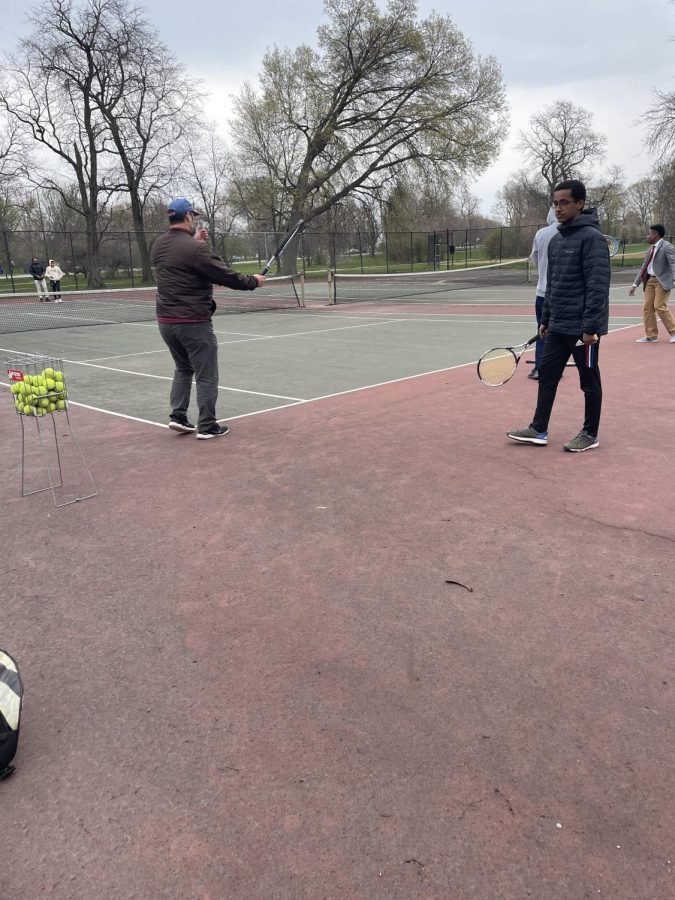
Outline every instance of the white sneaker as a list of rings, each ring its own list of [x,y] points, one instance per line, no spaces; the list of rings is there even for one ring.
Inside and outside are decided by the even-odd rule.
[[[674,333],[670,335],[669,339],[669,343],[675,343],[675,333]]]
[[[659,339],[656,337],[648,337],[646,336],[636,340],[637,343],[655,342]]]

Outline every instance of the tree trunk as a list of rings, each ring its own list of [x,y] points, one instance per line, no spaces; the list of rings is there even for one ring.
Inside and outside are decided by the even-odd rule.
[[[97,220],[96,216],[88,216],[86,219],[86,245],[87,287],[94,289],[102,288],[104,286],[101,277],[101,271],[98,248]]]
[[[145,232],[141,205],[136,191],[132,191],[130,194],[133,224],[139,253],[142,273],[141,280],[141,284],[149,284],[153,283],[153,279],[150,258],[150,254],[147,239]]]

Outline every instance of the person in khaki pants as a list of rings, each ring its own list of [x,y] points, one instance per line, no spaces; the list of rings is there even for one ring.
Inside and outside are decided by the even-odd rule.
[[[664,239],[665,229],[661,224],[650,225],[647,241],[651,246],[646,255],[638,277],[628,292],[630,297],[634,296],[636,288],[642,283],[644,291],[643,316],[646,335],[636,340],[640,343],[649,343],[658,341],[657,313],[668,332],[670,343],[675,343],[675,319],[668,307],[668,301],[675,279],[675,247]]]

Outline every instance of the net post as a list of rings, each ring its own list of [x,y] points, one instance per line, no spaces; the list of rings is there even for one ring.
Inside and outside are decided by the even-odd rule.
[[[5,246],[7,254],[7,264],[8,270],[12,285],[12,292],[16,294],[16,287],[14,279],[14,268],[11,256],[11,253],[7,233],[5,230],[3,233]]]
[[[71,259],[73,268],[73,272],[75,283],[75,290],[79,290],[79,286],[76,268],[74,248],[72,230],[69,234],[69,240],[71,252]]]
[[[336,305],[336,298],[335,294],[334,283],[335,273],[329,269],[328,272],[328,278],[327,282],[328,288],[328,305]]]
[[[300,307],[305,309],[305,277],[304,272],[300,272],[299,274],[295,276],[299,281],[300,291],[299,289],[298,302]]]
[[[132,287],[135,287],[134,273],[133,262],[133,256],[131,240],[131,232],[127,231],[128,244],[129,256],[129,268],[131,284]]]

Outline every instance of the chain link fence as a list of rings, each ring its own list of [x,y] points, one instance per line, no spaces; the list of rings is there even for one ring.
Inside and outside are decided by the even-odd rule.
[[[300,235],[296,268],[308,278],[324,278],[328,271],[378,273],[462,268],[504,262],[529,256],[537,226],[498,226],[490,228],[447,229],[438,231],[334,232],[305,232]],[[29,271],[32,256],[37,257],[45,267],[51,258],[68,274],[63,289],[76,290],[87,287],[86,235],[82,232],[41,231],[3,231],[0,240],[0,291],[20,292],[34,289]],[[99,241],[99,277],[106,286],[141,286],[141,261],[134,232],[104,232]],[[284,235],[271,232],[213,234],[211,242],[214,249],[230,266],[245,272],[258,271],[271,256]],[[621,250],[614,260],[614,266],[636,266],[647,245],[643,235],[632,243],[629,238],[621,238]],[[147,238],[150,246],[158,233],[149,232]]]

